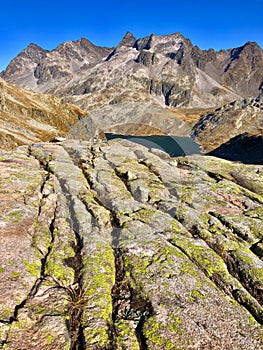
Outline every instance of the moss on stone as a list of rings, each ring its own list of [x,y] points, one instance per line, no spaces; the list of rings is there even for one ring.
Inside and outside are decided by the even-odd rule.
[[[85,278],[83,286],[84,292],[84,297],[87,298],[87,303],[93,305],[90,311],[87,319],[84,311],[82,323],[85,330],[86,341],[91,344],[97,343],[101,346],[109,346],[108,325],[112,323],[111,317],[113,309],[112,308],[112,300],[111,291],[115,281],[115,260],[112,248],[111,247],[102,242],[97,242],[90,256],[86,255],[83,264],[83,273]],[[100,325],[99,329],[91,325],[89,320],[92,314]]]
[[[11,277],[14,279],[16,279],[20,277],[20,272],[15,271],[11,273]]]
[[[205,300],[205,297],[199,290],[195,289],[193,289],[190,294],[188,298],[189,301],[194,301],[194,302],[198,300],[199,299],[203,300],[204,298]]]
[[[125,349],[140,350],[140,346],[137,339],[135,332],[135,331],[132,327],[127,321],[123,320],[118,320],[114,325],[115,331],[117,335],[116,337],[117,349]]]
[[[31,276],[38,277],[40,276],[41,268],[41,261],[37,260],[36,260],[32,262],[26,261],[28,260],[24,260],[22,261],[25,266],[27,271]]]
[[[230,283],[231,278],[228,271],[223,259],[211,249],[207,246],[205,246],[202,242],[191,239],[180,240],[176,240],[176,245],[185,251],[188,256],[195,260],[198,265],[205,271],[207,275],[211,278],[215,275],[220,277],[225,283]],[[184,268],[184,266],[181,267]]]
[[[129,215],[133,220],[138,220],[144,223],[148,223],[151,222],[152,218],[156,212],[156,210],[150,209],[142,209],[138,211]]]
[[[149,318],[145,324],[143,330],[143,334],[146,339],[148,344],[154,343],[153,344],[155,347],[158,346],[161,348],[165,346],[166,342],[166,338],[164,337],[163,336],[161,331],[163,331],[164,327],[158,320],[157,322],[156,316],[152,316],[154,317]]]

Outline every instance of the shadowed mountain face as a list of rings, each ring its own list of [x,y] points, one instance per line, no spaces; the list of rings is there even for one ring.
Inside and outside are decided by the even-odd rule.
[[[245,133],[235,137],[230,139],[230,140],[214,150],[208,153],[209,155],[226,159],[234,161],[240,161],[244,163],[251,164],[259,164],[263,165],[263,135],[257,136],[247,134],[249,133]]]
[[[30,45],[15,58],[0,75],[6,80],[34,92],[47,92],[62,96],[86,109],[95,109],[108,104],[115,104],[121,102],[157,102],[163,106],[204,108],[218,106],[245,96],[257,95],[262,87],[263,77],[263,56],[262,49],[255,43],[248,43],[241,47],[234,49],[216,52],[212,49],[202,51],[179,33],[162,36],[151,35],[137,40],[131,33],[127,33],[114,50],[96,46],[85,39],[62,44],[52,51],[47,51],[33,44]]]
[[[19,145],[32,143],[38,141],[46,141],[56,136],[62,136],[66,134],[72,125],[76,123],[85,113],[78,107],[64,102],[59,98],[55,96],[49,95],[33,94],[11,85],[0,79],[0,148],[9,149]]]

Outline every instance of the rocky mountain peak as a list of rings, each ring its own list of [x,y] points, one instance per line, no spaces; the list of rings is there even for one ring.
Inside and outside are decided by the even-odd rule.
[[[134,46],[137,50],[148,50],[153,51],[162,52],[173,49],[178,50],[180,47],[181,43],[183,43],[186,39],[179,33],[174,33],[174,34],[159,36],[152,34],[141,39],[137,40]]]
[[[27,58],[34,61],[34,62],[38,62],[45,57],[48,51],[37,45],[33,43],[31,43],[18,55],[20,55],[25,58]]]
[[[262,50],[259,45],[255,42],[247,42],[242,46],[231,50],[231,56],[232,60],[241,58],[239,57],[241,56],[245,56],[249,58],[253,58],[255,56],[262,56]]]
[[[39,64],[46,56],[49,51],[42,48],[34,43],[30,43],[27,47],[18,54],[10,63],[7,67],[5,71],[1,72],[0,76],[4,79],[12,83],[16,83],[17,78],[27,74],[32,71],[33,67]],[[13,77],[9,80],[8,77]]]
[[[91,46],[95,46],[93,43],[86,38],[83,37],[78,40],[76,41],[82,46],[88,46],[86,45]]]
[[[21,57],[28,58],[32,60],[37,61],[45,56],[48,51],[33,43],[31,43],[23,50],[22,50],[18,57]]]
[[[109,49],[98,46],[97,46],[87,39],[85,38],[81,38],[81,39],[74,41],[70,41],[60,44],[58,47],[53,50],[53,52],[58,52],[62,54],[64,56],[68,56],[69,52],[73,52],[73,51],[79,54],[80,53],[83,55],[87,54],[91,52],[95,52],[100,55],[100,52],[106,50],[108,51]]]
[[[243,48],[250,49],[252,51],[260,51],[262,50],[260,46],[255,42],[248,42],[244,44],[243,47]]]
[[[38,45],[34,43],[30,43],[26,48],[24,51],[35,51],[33,50],[42,51],[47,51]]]
[[[136,39],[132,33],[128,31],[124,36],[118,45],[118,47],[125,46],[131,47],[135,44],[136,40]]]

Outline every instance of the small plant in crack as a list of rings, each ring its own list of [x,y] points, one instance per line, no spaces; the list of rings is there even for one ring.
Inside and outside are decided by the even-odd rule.
[[[74,285],[65,287],[67,294],[68,295],[67,300],[69,303],[69,311],[76,309],[83,309],[87,303],[89,299],[89,298],[86,294],[86,289],[83,289],[77,284]]]
[[[77,310],[82,310],[86,306],[88,301],[90,300],[90,296],[87,296],[86,290],[87,291],[89,287],[88,285],[86,288],[82,288],[80,284],[79,283],[75,283],[71,285],[66,286],[61,283],[58,279],[53,276],[49,276],[55,284],[55,288],[63,289],[66,293],[66,299],[69,305],[68,310],[69,313],[74,310],[79,309]]]
[[[127,308],[126,306],[122,315],[122,319],[127,320],[132,320],[136,322],[138,322],[143,318],[147,317],[148,316],[148,312],[146,311],[138,310],[134,310],[134,309],[127,306]]]

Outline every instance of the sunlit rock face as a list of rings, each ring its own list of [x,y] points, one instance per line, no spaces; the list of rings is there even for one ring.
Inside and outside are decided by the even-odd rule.
[[[262,60],[262,50],[254,43],[248,43],[240,48],[216,52],[212,50],[202,51],[179,33],[159,37],[154,35],[138,40],[128,32],[115,49],[96,47],[86,39],[65,43],[50,52],[32,44],[15,58],[1,75],[4,79],[35,92],[50,92],[55,95],[45,95],[26,92],[0,79],[0,245],[0,347],[10,350],[47,349],[95,350],[126,349],[230,349],[263,349],[262,317],[263,265],[263,165],[258,159],[248,155],[249,160],[237,158],[238,152],[244,156],[248,150],[257,151],[262,142]],[[204,151],[223,158],[231,154],[236,162],[199,154],[174,157],[155,147],[153,136],[148,147],[122,139],[106,140],[104,132],[136,135],[190,135],[200,143]],[[193,121],[197,121],[199,113],[204,114],[192,129]],[[64,101],[77,102],[78,107]]]
[[[263,92],[256,97],[236,100],[219,108],[210,111],[201,116],[200,120],[193,126],[191,133],[192,137],[196,139],[201,144],[204,151],[209,152],[214,150],[224,144],[228,142],[232,143],[231,139],[238,137],[234,142],[238,151],[238,139],[241,141],[240,146],[242,149],[241,142],[245,146],[244,137],[242,141],[242,134],[247,133],[252,136],[251,140],[252,142],[253,137],[262,136],[263,132]],[[234,157],[231,158],[231,147],[228,151],[230,159],[234,160]],[[251,162],[257,158],[251,154]],[[249,163],[249,158],[248,154],[245,157]],[[259,147],[257,153],[261,154]],[[246,152],[245,147],[244,152]]]
[[[87,110],[95,109],[108,104],[115,104],[121,102],[157,102],[163,106],[205,108],[219,106],[241,97],[256,96],[262,88],[263,76],[263,56],[262,49],[255,43],[248,43],[241,47],[217,52],[213,50],[201,50],[179,33],[161,36],[153,35],[137,40],[131,33],[127,33],[117,46],[111,49],[97,46],[85,39],[63,43],[50,52],[35,45],[31,44],[9,63],[7,69],[0,74],[6,80],[31,91],[52,93],[63,96]]]

